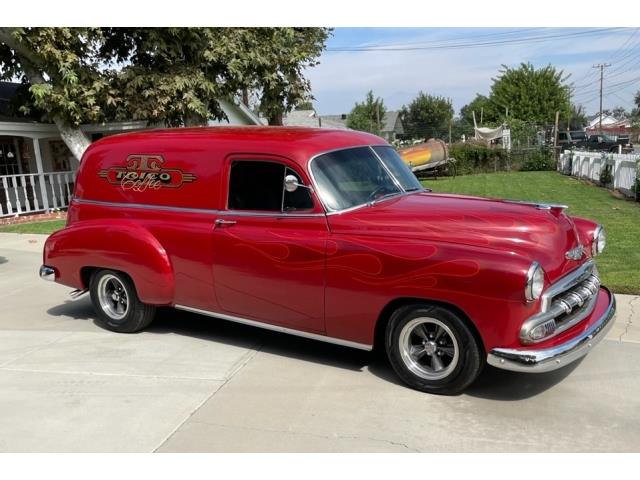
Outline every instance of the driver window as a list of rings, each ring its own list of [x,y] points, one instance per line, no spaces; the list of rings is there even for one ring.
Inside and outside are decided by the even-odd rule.
[[[293,192],[284,191],[283,211],[309,210],[313,209],[313,203],[308,189],[303,187],[299,187]],[[303,183],[300,177],[296,172],[289,168],[286,168],[285,175],[294,175],[297,179],[298,183]]]
[[[300,182],[300,177],[296,172],[280,163],[264,161],[233,161],[231,167],[228,196],[228,210],[243,210],[276,212],[313,209],[313,204],[308,189],[300,187],[292,193],[284,191],[284,179],[286,174],[295,175]]]

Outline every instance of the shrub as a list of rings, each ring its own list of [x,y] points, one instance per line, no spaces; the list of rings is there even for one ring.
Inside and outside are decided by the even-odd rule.
[[[490,148],[484,145],[469,142],[453,144],[449,146],[449,156],[456,159],[457,173],[461,175],[468,174],[510,170],[538,171],[543,170],[555,170],[556,162],[551,151],[538,149],[526,150],[513,150],[509,152],[500,148]]]
[[[459,144],[450,144],[449,151],[449,156],[456,159],[457,174],[467,174],[488,172],[508,169],[509,161],[509,157],[507,152],[500,148],[489,148],[485,146],[472,143]]]
[[[530,152],[526,159],[521,164],[519,169],[523,171],[536,171],[555,170],[556,166],[556,162],[551,152],[544,150],[537,150]]]
[[[599,181],[601,186],[606,187],[613,181],[612,170],[612,166],[610,165],[606,165],[602,168],[600,172]]]

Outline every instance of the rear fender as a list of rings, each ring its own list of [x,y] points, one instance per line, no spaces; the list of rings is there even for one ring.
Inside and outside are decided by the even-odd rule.
[[[111,219],[100,219],[75,223],[51,235],[46,241],[44,251],[44,264],[54,268],[56,272],[56,282],[80,289],[88,288],[82,277],[82,269],[87,267],[112,269],[124,272],[131,277],[136,287],[140,300],[145,303],[160,305],[172,304],[174,296],[174,276],[171,263],[164,248],[151,232],[136,223],[125,220]]]

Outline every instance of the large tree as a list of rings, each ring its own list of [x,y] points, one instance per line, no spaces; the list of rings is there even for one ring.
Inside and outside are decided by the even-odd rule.
[[[356,102],[355,106],[347,116],[346,123],[346,127],[356,130],[365,131],[379,135],[384,121],[384,117],[386,113],[386,108],[382,99],[374,96],[373,92],[369,91],[366,96],[364,102]]]
[[[46,112],[50,120],[56,124],[63,140],[74,155],[79,158],[89,144],[89,140],[77,127],[83,123],[104,121],[105,115],[103,106],[111,96],[109,79],[101,73],[99,61],[96,53],[100,40],[100,30],[95,28],[19,28],[1,27],[0,32],[0,78],[7,80],[22,78],[23,82],[30,86],[33,101],[32,105]],[[25,105],[26,112],[31,105]]]
[[[259,110],[267,118],[270,125],[282,125],[284,115],[302,101],[313,100],[310,83],[304,74],[305,69],[318,65],[317,59],[325,47],[325,43],[332,30],[327,28],[300,28],[278,27],[276,28],[232,28],[224,29],[223,34],[225,40],[220,49],[222,55],[228,59],[227,64],[230,73],[239,79],[241,84],[259,92],[260,97]]]
[[[460,117],[465,120],[468,124],[473,125],[473,115],[475,115],[478,126],[487,122],[491,123],[497,121],[498,116],[490,100],[487,96],[480,94],[476,94],[476,96],[470,103],[463,106],[460,110]]]
[[[453,108],[450,101],[443,97],[426,94],[421,91],[413,101],[407,106],[403,106],[401,113],[401,117],[405,133],[415,138],[443,137],[448,136],[448,125],[453,116]]]
[[[525,121],[541,123],[553,123],[556,111],[563,113],[568,112],[570,108],[569,97],[569,87],[563,83],[567,80],[562,71],[558,71],[551,65],[537,69],[529,63],[523,63],[515,69],[503,65],[498,77],[493,79],[490,96],[492,106],[503,119],[508,111],[509,117]]]
[[[58,126],[62,138],[78,160],[90,142],[79,128],[81,124],[118,119],[134,119],[174,126],[204,124],[207,120],[225,117],[217,99],[234,96],[244,89],[255,89],[260,97],[260,108],[272,124],[282,123],[282,115],[293,108],[300,100],[310,96],[310,85],[304,74],[304,69],[315,64],[329,33],[328,29],[318,28],[21,28],[1,27],[0,32],[0,79],[21,78],[32,94],[31,107],[38,107]]]

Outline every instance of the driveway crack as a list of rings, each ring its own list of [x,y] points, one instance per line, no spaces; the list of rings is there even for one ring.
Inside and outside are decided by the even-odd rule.
[[[158,451],[182,426],[193,417],[196,412],[214,396],[219,392],[261,351],[263,347],[261,343],[258,347],[248,353],[243,361],[238,364],[230,373],[226,378],[220,387],[213,391],[207,396],[174,428],[152,451],[153,454]]]
[[[293,430],[271,429],[256,427],[230,425],[218,423],[204,422],[196,421],[193,423],[199,423],[211,426],[217,426],[225,428],[234,428],[269,433],[310,436],[316,438],[331,440],[341,439],[356,440],[366,440],[374,442],[385,443],[389,445],[402,447],[408,451],[418,453],[422,453],[421,451],[408,445],[405,443],[387,439],[367,436],[343,434],[335,433],[332,435],[308,432],[300,432]]]
[[[627,320],[624,331],[620,334],[619,339],[620,342],[623,342],[622,338],[627,334],[633,322],[633,319],[635,315],[634,302],[640,300],[640,296],[636,296],[636,297],[632,299],[629,303],[630,312],[628,317]]]

